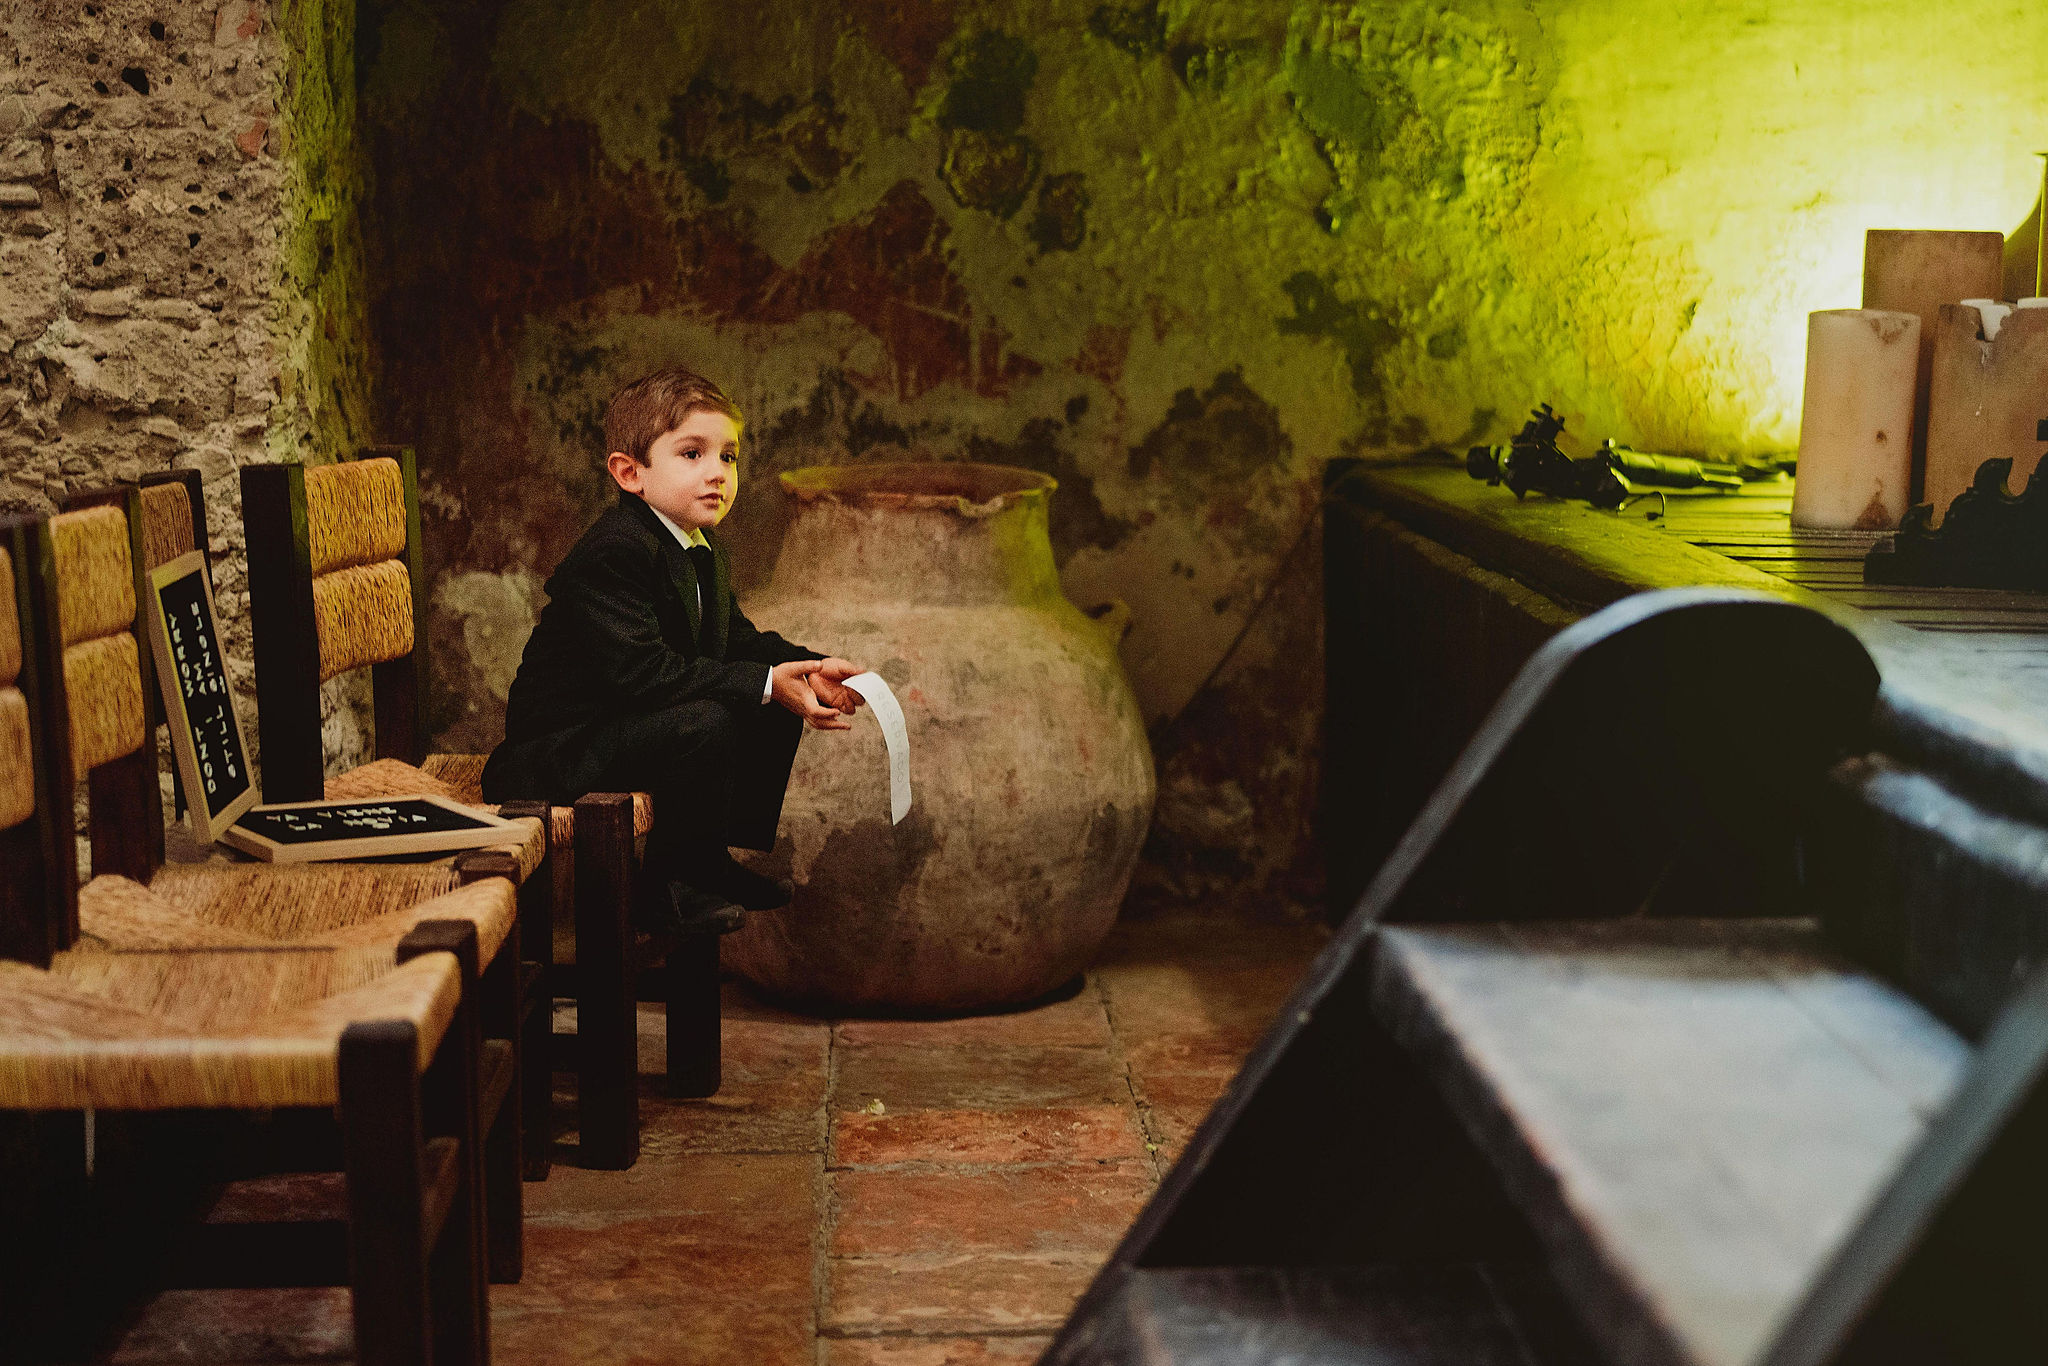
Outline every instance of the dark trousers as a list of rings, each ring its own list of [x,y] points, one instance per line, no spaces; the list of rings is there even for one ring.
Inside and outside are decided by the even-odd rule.
[[[482,777],[483,795],[492,802],[534,798],[563,806],[592,791],[646,791],[653,797],[653,826],[647,845],[647,872],[686,877],[689,852],[709,846],[769,849],[772,845],[802,726],[800,717],[775,704],[731,706],[717,701],[699,701],[652,713],[625,716],[499,747],[489,758]]]

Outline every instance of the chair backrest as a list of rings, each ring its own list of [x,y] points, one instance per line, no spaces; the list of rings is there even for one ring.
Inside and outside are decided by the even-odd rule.
[[[414,631],[422,610],[416,465],[410,448],[382,447],[365,450],[358,458],[323,466],[267,465],[244,467],[241,473],[266,801],[311,800],[325,795],[319,691],[323,682],[366,665],[373,667],[377,756],[417,762],[423,752],[419,711],[424,679]]]
[[[12,517],[0,521],[0,956],[43,966],[75,937],[76,897],[70,836],[67,767],[47,743],[43,722],[47,694],[31,658],[31,624],[38,612],[30,576],[16,570],[34,557],[36,518]]]
[[[47,690],[42,733],[66,766],[59,770],[68,784],[82,779],[88,783],[92,868],[94,874],[118,873],[146,883],[162,863],[164,834],[156,749],[148,699],[155,695],[154,669],[141,612],[146,583],[139,490],[130,487],[95,495],[98,504],[56,514],[33,529],[36,551],[26,571],[41,605],[29,645],[31,656],[45,663],[38,676]]]
[[[0,957],[41,967],[78,938],[78,853],[72,841],[72,755],[61,686],[54,686],[47,642],[57,638],[53,598],[45,594],[36,563],[47,551],[47,527],[33,515],[0,517]]]
[[[138,591],[145,592],[147,574],[196,549],[205,553],[210,563],[211,546],[208,532],[202,475],[196,470],[182,469],[144,474],[137,483],[140,490],[139,507],[129,501],[129,485],[117,484],[72,491],[59,499],[60,510],[69,512],[104,506],[139,511],[142,576],[138,576]],[[171,771],[177,812],[181,817],[187,810],[182,780],[174,764]],[[147,699],[152,727],[165,724],[166,718],[160,694]]]

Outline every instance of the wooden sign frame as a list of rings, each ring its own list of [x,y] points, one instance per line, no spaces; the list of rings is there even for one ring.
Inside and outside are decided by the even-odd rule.
[[[151,648],[177,770],[186,800],[186,816],[193,834],[201,843],[212,844],[248,810],[260,801],[260,787],[249,763],[249,746],[231,690],[226,695],[226,711],[233,728],[233,742],[246,772],[247,788],[217,813],[212,812],[204,766],[186,704],[163,601],[165,589],[196,574],[200,583],[200,598],[216,652],[220,649],[217,615],[204,552],[192,550],[154,569],[148,576],[150,591],[146,612]],[[221,679],[226,679],[224,659],[221,663]]]
[[[330,810],[389,807],[409,803],[421,803],[451,811],[474,823],[465,828],[405,834],[367,835],[292,843],[280,842],[238,823],[229,827],[219,835],[222,842],[267,862],[303,862],[364,859],[396,855],[449,852],[519,842],[518,827],[500,816],[445,798],[424,793],[382,798],[327,800],[266,804],[252,808],[257,815],[311,808]]]

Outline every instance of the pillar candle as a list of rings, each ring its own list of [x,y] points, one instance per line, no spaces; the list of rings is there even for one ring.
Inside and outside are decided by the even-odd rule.
[[[2000,298],[2002,291],[2004,238],[2001,232],[1873,229],[1866,233],[1862,308],[1911,312],[1921,319],[1920,353],[1917,360],[1915,418],[1911,497],[1917,501],[1924,460],[1933,342],[1941,306],[1972,297]]]
[[[1896,526],[1908,503],[1920,320],[1909,312],[1866,310],[1823,310],[1810,314],[1805,383],[1792,522],[1810,528],[1878,530]]]
[[[2011,312],[1997,330],[1980,323],[1981,309],[1965,304],[1942,308],[1935,337],[1924,500],[1932,504],[1938,524],[1957,495],[1970,487],[1983,460],[2006,456],[2014,461],[2006,486],[2015,495],[2025,489],[2044,453],[2039,424],[2048,414],[2048,307],[2028,307]]]

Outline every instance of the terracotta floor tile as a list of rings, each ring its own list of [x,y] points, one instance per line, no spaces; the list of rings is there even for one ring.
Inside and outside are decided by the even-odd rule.
[[[776,1322],[811,1318],[813,1242],[822,1214],[816,1199],[820,1159],[814,1156],[735,1155],[646,1160],[626,1172],[589,1172],[563,1168],[527,1191],[526,1274],[520,1285],[500,1287],[499,1305],[509,1309],[556,1310],[585,1307],[645,1308],[661,1304],[711,1313],[735,1296]]]
[[[525,1187],[525,1209],[529,1221],[565,1223],[589,1222],[592,1216],[691,1215],[704,1221],[705,1228],[714,1233],[744,1229],[790,1247],[806,1242],[818,1212],[814,1207],[819,1158],[810,1154],[732,1154],[728,1155],[686,1155],[652,1161],[646,1157],[627,1171],[598,1171],[559,1166],[546,1181]]]
[[[529,1222],[525,1231],[525,1277],[518,1285],[494,1287],[494,1302],[508,1310],[639,1309],[668,1306],[684,1317],[745,1311],[766,1321],[808,1323],[813,1309],[812,1258],[808,1242],[795,1248],[761,1238],[745,1226],[721,1226],[698,1215],[568,1222]]]
[[[878,1044],[917,1044],[931,1046],[981,1043],[1008,1046],[1105,1046],[1111,1041],[1107,1016],[1098,992],[1089,984],[1070,999],[1027,1010],[935,1021],[913,1020],[869,1020],[840,1022],[835,1039],[843,1047],[861,1047]]]
[[[623,1366],[1021,1366],[1035,1359],[1151,1191],[1156,1168],[1147,1139],[1176,1155],[1282,1005],[1325,936],[1317,926],[1273,926],[1190,914],[1123,923],[1080,994],[1033,1010],[953,1021],[820,1021],[765,1005],[730,983],[723,998],[725,1085],[716,1098],[680,1103],[659,1095],[666,1010],[652,1003],[639,1014],[644,1136],[642,1162],[623,1174],[558,1167],[549,1182],[528,1187],[527,1276],[523,1285],[494,1288],[495,1357],[502,1363],[619,1363]],[[831,1226],[823,1325],[817,1322],[816,1243]],[[573,1141],[573,1078],[561,1077],[557,1129]]]
[[[1221,1039],[1247,1049],[1265,1033],[1296,984],[1302,965],[1227,971],[1176,968],[1125,978],[1105,972],[1104,980],[1115,1037],[1127,1048],[1144,1041],[1164,1037]]]
[[[834,1115],[830,1161],[836,1166],[880,1165],[915,1161],[966,1164],[987,1164],[1050,1161],[1097,1161],[1143,1158],[1145,1139],[1129,1102],[1119,1105],[1009,1110],[995,1113],[943,1110],[871,1115],[856,1111]]]
[[[989,1172],[845,1171],[829,1175],[836,1229],[830,1251],[836,1256],[974,1252],[1035,1253],[1094,1253],[1106,1256],[1138,1213],[1154,1186],[1149,1166],[1135,1162],[1111,1164],[1084,1163],[1012,1168]]]
[[[1124,1046],[1125,1059],[1135,1077],[1161,1073],[1214,1075],[1227,1078],[1235,1074],[1245,1058],[1259,1042],[1265,1031],[1256,1032],[1197,1034],[1163,1034],[1126,1040]]]
[[[815,1349],[810,1324],[785,1317],[752,1315],[742,1305],[706,1314],[685,1313],[668,1307],[631,1310],[606,1309],[553,1312],[494,1312],[492,1353],[495,1366],[597,1366],[798,1366],[813,1366]]]
[[[1050,1336],[1028,1336],[973,1338],[880,1337],[827,1339],[823,1366],[1031,1366],[1051,1342]]]
[[[1115,1104],[1128,1097],[1128,1087],[1106,1049],[1059,1047],[1006,1047],[981,1044],[933,1047],[919,1045],[881,1044],[841,1051],[831,1103],[836,1111],[860,1110],[880,1099],[885,1113],[949,1109],[999,1111],[1034,1108]]]
[[[1150,1131],[1158,1136],[1161,1163],[1169,1164],[1178,1158],[1186,1143],[1222,1095],[1230,1080],[1228,1075],[1193,1073],[1161,1073],[1144,1077],[1139,1088],[1143,1112],[1147,1117]]]
[[[911,1333],[959,1336],[1016,1332],[1051,1332],[1062,1322],[1099,1267],[1101,1257],[987,1256],[836,1258],[830,1260],[830,1284],[824,1329],[839,1334]]]
[[[686,1152],[819,1152],[824,1141],[824,1107],[829,1073],[830,1025],[761,1006],[730,985],[726,992],[721,1036],[722,1084],[717,1094],[700,1100],[672,1100],[662,1094],[660,1078],[665,1070],[665,1008],[641,1008],[640,1067],[643,1076],[642,1155],[656,1157]]]

